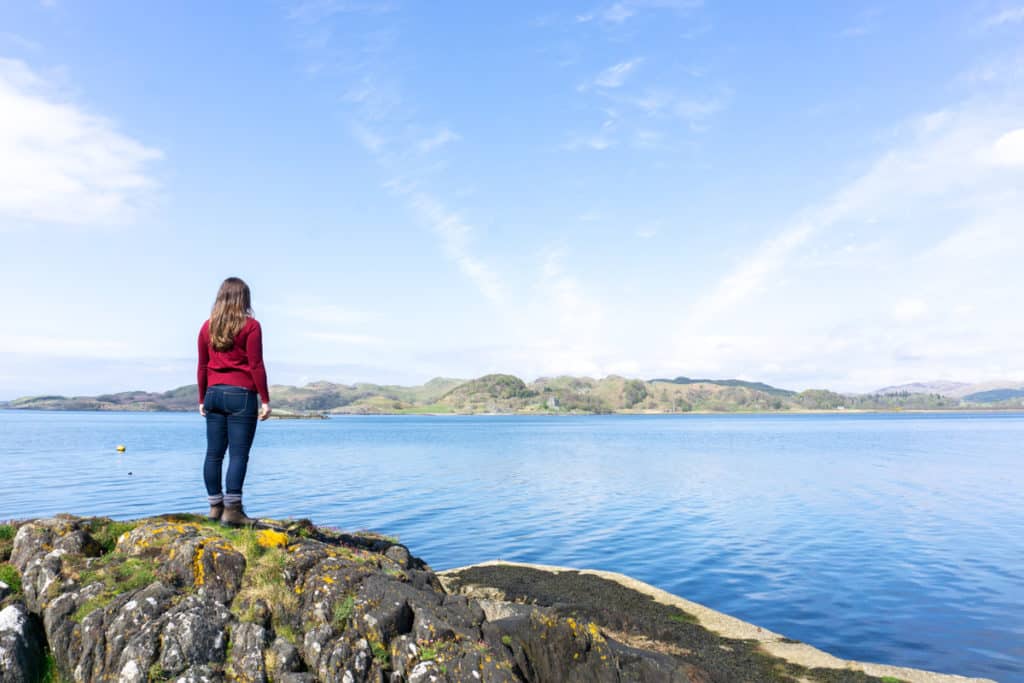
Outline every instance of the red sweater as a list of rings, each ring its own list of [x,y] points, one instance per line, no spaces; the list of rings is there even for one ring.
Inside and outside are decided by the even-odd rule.
[[[228,384],[241,387],[258,392],[263,403],[269,403],[270,399],[262,353],[262,331],[258,321],[250,317],[235,337],[233,346],[224,352],[212,348],[209,330],[209,320],[205,321],[200,330],[198,340],[198,361],[197,378],[200,404],[204,401],[207,386],[218,384]]]

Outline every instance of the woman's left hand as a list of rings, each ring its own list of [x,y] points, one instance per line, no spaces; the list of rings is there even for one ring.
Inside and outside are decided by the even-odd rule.
[[[199,403],[199,412],[201,416],[205,417],[207,413],[205,407],[203,403]]]

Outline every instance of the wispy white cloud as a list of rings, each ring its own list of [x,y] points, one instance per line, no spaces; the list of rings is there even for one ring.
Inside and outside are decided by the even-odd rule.
[[[360,119],[364,121],[380,121],[388,119],[402,105],[402,98],[401,94],[396,86],[371,75],[363,75],[359,80],[349,86],[344,92],[343,101],[354,106],[358,107]]]
[[[375,319],[376,315],[367,311],[355,310],[332,304],[320,304],[314,305],[298,303],[284,307],[270,309],[275,313],[308,323],[323,325],[358,325],[367,323]]]
[[[1024,128],[1019,128],[1003,134],[993,143],[989,157],[992,163],[1003,166],[1024,166]]]
[[[34,52],[41,50],[42,46],[36,42],[19,35],[7,32],[0,32],[0,45],[7,45],[22,50]]]
[[[1019,7],[1013,7],[1007,8],[995,14],[990,16],[984,21],[984,25],[990,27],[1013,23],[1024,22],[1024,6]]]
[[[628,3],[619,2],[612,5],[601,12],[601,18],[605,21],[613,23],[621,23],[633,16],[636,12],[635,8]]]
[[[383,136],[378,134],[368,126],[358,121],[350,124],[349,129],[354,139],[367,151],[375,154],[381,151],[387,141]]]
[[[649,89],[638,95],[629,95],[625,100],[649,115],[661,117],[673,117],[694,123],[703,121],[722,111],[728,104],[733,94],[731,89],[722,87],[717,93],[701,97],[697,97],[664,88],[655,88]]]
[[[417,145],[419,151],[425,153],[442,147],[449,143],[461,140],[461,136],[445,126],[433,135],[420,140]]]
[[[638,238],[646,240],[652,239],[659,234],[661,227],[661,221],[656,221],[656,222],[636,228],[635,233]]]
[[[815,384],[865,390],[910,379],[957,376],[968,379],[1010,377],[1024,373],[1024,355],[1014,341],[1024,334],[1024,320],[1004,314],[1024,293],[1024,284],[1003,277],[1024,254],[1024,194],[1021,184],[1017,127],[1024,106],[1014,98],[999,100],[977,98],[910,122],[898,130],[902,141],[880,156],[865,173],[758,246],[693,302],[677,333],[675,362],[689,371],[763,372],[780,376],[815,378]],[[871,246],[869,259],[849,244],[850,235]],[[833,244],[833,256],[820,257]]]
[[[599,74],[589,83],[584,84],[580,89],[585,89],[591,85],[598,87],[607,89],[618,88],[624,85],[631,73],[644,61],[640,57],[621,62],[607,68]]]
[[[871,7],[859,12],[854,22],[839,32],[841,37],[848,38],[859,38],[873,33],[881,15],[881,10],[875,7]]]
[[[891,310],[891,314],[894,320],[902,323],[917,321],[929,312],[929,304],[920,299],[908,297],[904,297],[895,302]]]
[[[611,111],[602,123],[598,131],[585,133],[577,132],[570,135],[568,140],[561,147],[569,151],[584,150],[603,151],[614,147],[618,142],[618,115]]]
[[[355,346],[364,346],[371,345],[378,346],[384,343],[383,339],[370,335],[356,333],[311,331],[304,334],[307,338],[316,341]]]
[[[422,137],[425,127],[410,116],[408,107],[403,107],[403,91],[385,69],[375,68],[378,62],[394,45],[394,32],[386,29],[377,32],[380,38],[364,49],[360,60],[362,76],[345,84],[343,102],[348,106],[349,130],[354,139],[368,152],[382,172],[394,176],[382,185],[404,201],[438,238],[444,254],[487,300],[494,304],[501,304],[505,298],[500,277],[473,249],[474,228],[467,223],[437,195],[420,189],[420,182],[444,166],[443,162],[435,162],[430,167],[418,163],[409,152],[418,151],[421,155],[434,152],[462,138],[447,126],[426,137]],[[321,19],[340,12],[361,12],[384,13],[396,9],[392,3],[347,2],[339,0],[316,0],[297,7],[290,17],[295,20]],[[343,331],[342,336],[351,336],[351,332]]]
[[[89,338],[52,334],[33,334],[29,335],[19,334],[0,333],[0,353],[12,353],[69,357],[108,358],[140,357],[139,349],[127,343],[107,338]]]
[[[566,251],[565,247],[546,249],[542,254],[542,276],[541,287],[544,296],[551,297],[561,333],[559,337],[566,340],[590,340],[598,337],[599,329],[605,318],[603,307],[596,298],[587,293],[586,289],[577,278],[571,275],[565,267]]]
[[[684,31],[679,36],[685,40],[693,40],[709,33],[712,29],[712,23],[705,22]]]
[[[632,138],[632,144],[634,148],[647,150],[652,149],[657,149],[664,140],[665,136],[661,131],[644,128],[634,131]]]
[[[563,146],[564,149],[572,151],[586,149],[597,151],[603,151],[613,147],[616,143],[614,139],[605,131],[604,132],[592,135],[573,135],[569,139]]]
[[[722,314],[758,290],[767,278],[784,266],[792,252],[802,245],[819,226],[816,221],[802,221],[766,241],[738,267],[723,277],[710,293],[703,295],[691,308],[682,329],[683,336],[688,337],[695,331],[704,329],[717,316]]]
[[[562,147],[568,150],[588,149],[602,151],[624,143],[640,150],[657,149],[665,140],[666,132],[655,127],[676,127],[681,121],[691,133],[699,133],[707,130],[713,117],[728,106],[732,93],[731,89],[723,88],[716,94],[699,98],[664,88],[646,90],[638,94],[614,89],[598,89],[603,99],[612,105],[605,108],[606,117],[598,131],[591,133],[574,132]]]
[[[474,229],[455,212],[449,209],[433,196],[421,191],[411,190],[408,195],[411,206],[441,239],[446,254],[459,268],[462,273],[473,282],[481,294],[493,303],[500,304],[506,299],[499,277],[484,261],[474,254],[471,245]]]
[[[396,8],[396,3],[385,0],[374,1],[370,0],[305,0],[295,4],[291,9],[288,15],[291,20],[310,22],[315,22],[323,20],[338,14],[361,13],[379,14],[393,12]]]
[[[645,10],[666,10],[683,11],[697,8],[703,6],[703,0],[624,0],[606,5],[576,16],[576,22],[585,23],[596,21],[612,24],[622,24]]]
[[[112,121],[88,112],[56,96],[53,86],[23,62],[0,58],[0,214],[21,219],[77,224],[107,224],[129,221],[157,184],[148,172],[148,164],[163,157],[160,150],[145,145],[120,132]]]

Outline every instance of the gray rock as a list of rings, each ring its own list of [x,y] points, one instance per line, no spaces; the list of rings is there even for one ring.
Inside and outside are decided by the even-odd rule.
[[[52,549],[53,533],[43,523],[35,522],[22,525],[16,533],[9,562],[23,574],[30,560],[44,555]]]
[[[232,679],[244,683],[267,683],[268,678],[263,654],[269,643],[269,634],[261,625],[252,623],[242,623],[231,626],[231,642],[230,653],[227,663],[227,671]]]
[[[13,592],[5,582],[0,581],[0,602]]]
[[[161,650],[158,662],[161,669],[168,674],[177,675],[194,666],[211,663],[221,663],[225,661],[228,640],[226,630],[233,617],[224,605],[192,595],[187,597],[172,608],[162,619],[164,625],[160,635]]]
[[[264,659],[267,672],[272,679],[276,681],[282,680],[285,675],[301,671],[303,664],[300,652],[295,645],[278,636],[273,642],[270,647],[264,654]]]
[[[401,568],[406,569],[410,568],[411,564],[411,555],[408,550],[408,549],[400,545],[392,545],[384,552],[384,556],[390,559],[399,565]]]
[[[305,673],[286,673],[274,679],[275,682],[280,683],[317,683],[317,678],[312,674],[307,672]]]
[[[198,683],[229,680],[250,683],[346,683],[558,681],[701,683],[700,671],[677,668],[674,659],[621,645],[605,638],[592,624],[580,624],[554,610],[478,600],[446,593],[436,575],[404,547],[376,538],[332,534],[317,530],[289,537],[284,547],[270,535],[273,548],[261,551],[253,539],[229,537],[189,518],[148,519],[118,538],[114,552],[105,555],[88,530],[101,528],[87,520],[65,517],[22,524],[15,539],[11,560],[22,573],[26,605],[21,612],[30,625],[41,623],[62,678],[78,682],[114,680],[126,683],[147,683],[152,679]],[[0,644],[30,663],[45,641],[4,635]],[[253,562],[259,578],[250,577],[243,548]],[[0,678],[0,683],[32,679],[34,669],[20,678]]]
[[[32,617],[21,603],[14,603],[0,611],[0,683],[33,683],[43,674],[44,658],[44,651],[42,634],[36,619]]]
[[[225,680],[224,674],[207,665],[197,665],[191,667],[185,671],[170,679],[174,683],[219,683]]]

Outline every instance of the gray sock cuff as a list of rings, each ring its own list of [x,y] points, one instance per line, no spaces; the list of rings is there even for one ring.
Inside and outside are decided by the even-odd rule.
[[[223,501],[225,505],[240,505],[242,501],[242,494],[232,494],[228,493],[223,495]]]
[[[211,506],[223,504],[224,497],[221,493],[216,495],[208,495],[208,501]]]

